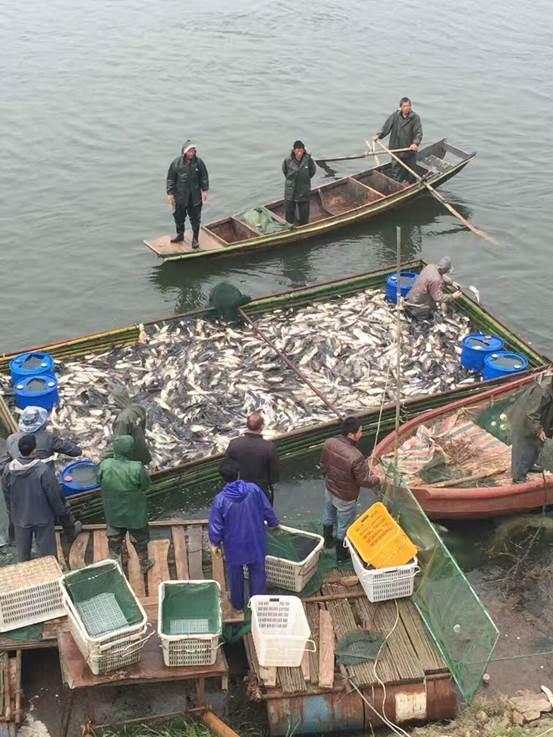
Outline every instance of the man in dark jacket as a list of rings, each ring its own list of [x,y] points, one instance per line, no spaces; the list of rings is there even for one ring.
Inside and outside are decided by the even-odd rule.
[[[55,474],[54,458],[56,454],[62,454],[74,458],[78,457],[83,453],[81,447],[72,441],[61,437],[47,429],[48,419],[48,413],[45,408],[33,406],[27,406],[22,412],[19,422],[19,431],[7,437],[5,451],[0,461],[0,466],[4,467],[13,459],[20,457],[18,444],[20,439],[26,434],[34,435],[36,443],[36,457],[48,465]],[[73,541],[82,528],[81,522],[76,520],[64,495],[59,486],[65,508],[65,514],[57,520],[62,525],[65,537],[69,544]]]
[[[377,489],[380,483],[379,478],[370,473],[367,460],[357,446],[362,436],[362,423],[357,417],[346,417],[342,424],[342,434],[338,437],[327,439],[323,446],[320,463],[325,479],[325,503],[323,513],[323,531],[326,547],[331,547],[333,543],[333,526],[337,526],[336,553],[338,563],[347,560],[348,553],[344,546],[344,540],[348,528],[354,521],[356,514],[356,506],[361,487]]]
[[[12,460],[5,469],[3,475],[3,487],[14,528],[17,557],[19,562],[30,560],[33,538],[37,547],[39,556],[56,555],[55,520],[64,515],[65,509],[59,484],[52,469],[36,456],[36,441],[34,435],[28,434],[21,437],[18,444],[19,457]]]
[[[285,177],[285,216],[287,221],[292,224],[303,225],[309,222],[311,182],[317,168],[310,154],[306,152],[305,147],[302,141],[298,140],[294,142],[290,156],[284,159],[282,166],[282,170]]]
[[[196,146],[188,139],[182,147],[181,156],[175,159],[169,167],[167,178],[167,200],[173,210],[177,234],[170,242],[177,243],[184,241],[185,221],[187,214],[193,231],[192,249],[199,249],[199,237],[202,205],[208,202],[209,179],[206,165],[197,155]]]
[[[146,433],[146,411],[144,407],[135,400],[131,399],[125,388],[121,386],[115,386],[112,391],[113,400],[116,406],[120,409],[113,423],[113,436],[130,435],[134,441],[131,460],[139,461],[146,466],[151,462],[152,458],[146,442],[145,431]],[[109,455],[108,451],[105,455]]]
[[[542,456],[545,439],[553,437],[553,372],[549,371],[532,384],[516,401],[511,411],[511,435],[512,443],[511,470],[513,482],[518,484],[527,482],[527,473],[543,473]]]
[[[134,460],[134,439],[129,435],[120,435],[113,439],[113,456],[102,461],[98,471],[98,482],[101,487],[104,512],[107,528],[108,545],[111,556],[120,562],[123,542],[128,532],[139,559],[142,572],[146,573],[154,564],[148,557],[149,528],[148,524],[146,492],[150,484],[150,478],[141,461]]]
[[[389,149],[408,148],[411,150],[395,154],[413,170],[416,164],[416,153],[421,143],[423,135],[422,125],[419,115],[412,110],[411,100],[407,97],[403,97],[400,101],[399,109],[390,115],[386,120],[380,131],[373,138],[374,142],[389,135]],[[392,160],[392,177],[398,181],[406,181],[411,182],[413,178],[399,162]]]
[[[265,493],[272,505],[274,498],[275,485],[279,482],[279,461],[276,446],[271,442],[263,438],[264,419],[260,413],[254,413],[247,417],[247,430],[243,435],[230,441],[224,457],[235,461],[238,465],[240,479],[258,485]]]
[[[210,542],[214,549],[214,554],[220,554],[220,546],[223,545],[230,586],[230,599],[234,608],[240,610],[245,607],[243,566],[248,565],[250,596],[266,594],[265,557],[267,553],[267,545],[265,523],[272,528],[279,526],[279,522],[266,496],[258,486],[238,479],[238,465],[230,459],[224,459],[219,470],[225,482],[223,490],[216,496],[210,511],[208,533]]]

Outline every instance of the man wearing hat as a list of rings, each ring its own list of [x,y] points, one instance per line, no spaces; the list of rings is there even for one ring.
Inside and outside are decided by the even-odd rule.
[[[167,178],[167,201],[172,208],[176,226],[176,235],[170,242],[179,243],[184,241],[185,221],[188,214],[193,233],[192,244],[193,249],[199,249],[199,237],[202,205],[208,202],[209,179],[206,164],[198,157],[195,144],[188,139],[182,147],[181,156],[175,159],[169,167]]]
[[[285,177],[285,216],[287,221],[294,225],[305,225],[309,220],[311,181],[317,169],[316,165],[301,140],[296,140],[289,156],[284,159],[282,166],[282,170]]]
[[[405,308],[410,315],[419,319],[429,319],[440,304],[446,303],[461,297],[460,285],[450,279],[448,275],[452,268],[451,260],[447,257],[443,257],[437,264],[429,264],[423,268],[406,297]],[[450,284],[457,290],[452,293],[448,293],[445,288]]]

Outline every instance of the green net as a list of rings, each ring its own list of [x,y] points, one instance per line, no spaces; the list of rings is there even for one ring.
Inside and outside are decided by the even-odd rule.
[[[390,512],[417,546],[421,572],[418,576],[413,601],[447,664],[464,698],[469,702],[480,686],[481,680],[493,653],[499,634],[491,617],[410,490],[404,485],[389,478],[383,486],[384,501]]]
[[[264,235],[276,233],[289,229],[291,225],[277,220],[271,211],[264,207],[258,207],[247,210],[236,217],[236,218],[246,225]]]
[[[221,595],[219,586],[214,582],[166,583],[162,604],[162,633],[166,635],[214,635],[221,633]]]
[[[86,630],[91,637],[98,637],[120,629],[138,624],[142,621],[143,615],[132,592],[125,579],[114,563],[105,563],[104,565],[84,568],[70,573],[65,577],[65,586]]]
[[[313,551],[319,543],[318,539],[299,533],[287,531],[280,527],[275,529],[269,528],[267,535],[267,551],[268,555],[299,563],[305,560]]]
[[[358,629],[348,633],[336,643],[336,657],[339,664],[344,665],[354,665],[376,659],[384,646],[385,640],[385,636],[380,632]]]

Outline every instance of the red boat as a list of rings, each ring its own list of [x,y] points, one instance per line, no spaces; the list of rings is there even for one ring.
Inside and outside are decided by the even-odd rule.
[[[528,512],[553,503],[553,474],[548,471],[542,474],[530,474],[527,483],[512,484],[510,472],[510,435],[509,410],[516,399],[539,375],[533,374],[478,395],[426,412],[407,422],[376,445],[372,453],[373,465],[378,474],[393,479],[396,439],[398,446],[398,465],[403,478],[428,516],[436,520],[459,520],[492,518]]]

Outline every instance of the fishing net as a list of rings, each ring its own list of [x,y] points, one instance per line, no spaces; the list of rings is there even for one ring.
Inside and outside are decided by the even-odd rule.
[[[306,559],[313,551],[319,543],[317,539],[308,536],[290,532],[279,527],[279,528],[269,530],[267,536],[267,553],[272,556],[299,563]]]
[[[218,634],[221,630],[221,597],[220,590],[217,584],[213,582],[205,582],[199,583],[191,582],[178,584],[174,583],[166,585],[162,605],[162,633],[168,635],[210,635]]]
[[[258,207],[247,210],[236,217],[236,218],[246,225],[264,235],[268,235],[286,230],[292,227],[291,224],[283,223],[276,219],[271,211],[264,207]]]
[[[384,644],[385,640],[385,636],[380,632],[357,629],[347,634],[337,641],[335,653],[338,664],[343,665],[354,665],[376,659]]]
[[[242,293],[238,288],[226,282],[220,282],[210,292],[208,305],[209,309],[208,315],[210,319],[220,319],[232,323],[240,322],[239,308],[251,301],[251,297]]]
[[[449,668],[464,698],[469,702],[479,687],[484,673],[490,660],[499,635],[497,628],[483,604],[407,486],[399,481],[398,473],[387,477],[387,482],[383,485],[384,503],[417,547],[421,572],[418,576],[413,601]]]
[[[140,623],[144,617],[133,594],[121,572],[111,562],[105,565],[77,570],[66,576],[64,585],[79,615],[84,626],[91,637],[97,637],[122,628]]]

